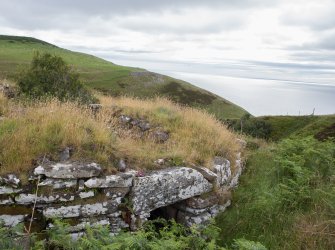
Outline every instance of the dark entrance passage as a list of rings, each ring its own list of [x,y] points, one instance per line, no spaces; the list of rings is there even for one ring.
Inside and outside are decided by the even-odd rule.
[[[177,214],[178,210],[172,206],[167,206],[165,207],[161,207],[154,210],[150,212],[150,215],[149,220],[154,220],[160,218],[162,218],[168,220],[174,219],[177,220]]]

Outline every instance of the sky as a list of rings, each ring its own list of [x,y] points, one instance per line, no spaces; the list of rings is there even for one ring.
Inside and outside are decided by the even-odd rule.
[[[91,0],[1,0],[0,34],[32,36],[68,49],[90,53],[117,63],[153,69],[163,72],[177,71],[240,77],[256,79],[270,79],[330,85],[335,85],[335,0],[189,0]]]

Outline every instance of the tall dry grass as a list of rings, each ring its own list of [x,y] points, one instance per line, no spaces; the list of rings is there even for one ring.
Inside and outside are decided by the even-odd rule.
[[[104,125],[94,120],[88,110],[79,107],[72,103],[63,103],[53,100],[46,103],[36,103],[21,110],[21,112],[13,112],[4,120],[0,124],[0,161],[2,165],[0,169],[0,173],[14,172],[19,173],[32,167],[34,160],[45,154],[52,158],[57,158],[59,151],[66,146],[70,146],[74,148],[75,155],[76,159],[81,157],[94,159],[100,162],[107,163],[108,159],[108,149],[112,143],[109,131]]]
[[[170,160],[170,164],[175,165],[200,164],[209,167],[214,156],[223,156],[233,161],[239,146],[236,142],[236,136],[212,116],[203,111],[179,106],[166,99],[159,98],[152,100],[141,100],[124,97],[120,98],[113,98],[100,96],[100,100],[103,105],[101,112],[95,117],[89,109],[78,106],[72,103],[61,103],[54,100],[26,105],[17,104],[16,109],[11,111],[7,118],[0,123],[0,161],[2,165],[0,169],[0,174],[11,172],[25,172],[33,167],[33,161],[45,154],[56,160],[61,149],[67,146],[74,148],[74,159],[89,159],[99,162],[110,171],[114,171],[119,158],[125,158],[132,168],[142,169],[155,168],[154,161],[160,158],[166,158]],[[119,117],[114,115],[115,105],[122,109],[122,113],[138,118],[146,119],[156,128],[169,132],[170,138],[166,143],[156,143],[148,131],[144,133],[138,130],[126,128],[119,123]]]
[[[148,100],[143,100],[125,97],[115,98],[100,96],[101,103],[106,107],[105,112],[108,112],[108,107],[117,106],[123,109],[123,113],[133,117],[146,119],[152,124],[160,127],[170,133],[170,138],[165,144],[158,144],[149,139],[145,140],[139,140],[131,136],[125,136],[117,143],[119,152],[129,157],[136,156],[143,162],[149,163],[158,158],[171,158],[177,161],[181,159],[189,163],[202,164],[210,168],[213,156],[222,156],[227,158],[234,162],[236,154],[239,150],[239,146],[236,142],[236,135],[230,131],[220,122],[211,115],[201,110],[177,105],[165,98],[159,98]]]
[[[1,91],[0,92],[0,117],[3,116],[5,116],[8,112],[9,107],[8,105],[8,101],[5,97]]]

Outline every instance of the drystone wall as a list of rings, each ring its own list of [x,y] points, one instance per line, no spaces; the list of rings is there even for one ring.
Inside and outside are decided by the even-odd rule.
[[[83,163],[66,160],[62,162],[48,162],[35,168],[29,179],[29,184],[23,186],[19,178],[13,174],[9,174],[0,178],[0,218],[6,226],[14,226],[20,223],[29,224],[34,203],[36,207],[33,219],[33,230],[38,231],[53,227],[53,219],[58,219],[68,222],[71,226],[71,230],[74,236],[82,233],[86,226],[103,225],[109,226],[112,233],[116,233],[122,229],[136,230],[144,221],[158,217],[172,219],[189,226],[193,224],[204,224],[221,211],[225,210],[230,204],[230,190],[236,186],[242,170],[242,161],[239,153],[237,160],[234,164],[234,171],[231,170],[231,163],[224,158],[216,157],[213,161],[212,170],[202,167],[182,167],[178,166],[155,171],[141,172],[130,170],[112,175],[106,175],[102,167],[95,163]]]

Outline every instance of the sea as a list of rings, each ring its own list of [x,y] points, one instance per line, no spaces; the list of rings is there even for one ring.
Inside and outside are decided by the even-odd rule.
[[[151,71],[163,74],[192,83],[194,85],[209,91],[230,101],[245,109],[254,116],[277,115],[309,115],[313,114],[318,115],[335,114],[335,82],[332,84],[319,83],[313,82],[265,79],[254,77],[253,78],[222,75],[216,71],[215,74],[203,73],[202,71],[196,72],[184,71],[185,67],[181,67],[180,71],[177,67],[169,65],[165,68],[166,64],[145,63],[139,61],[121,60],[115,60],[115,57],[112,62],[122,65],[135,66],[144,68]]]

